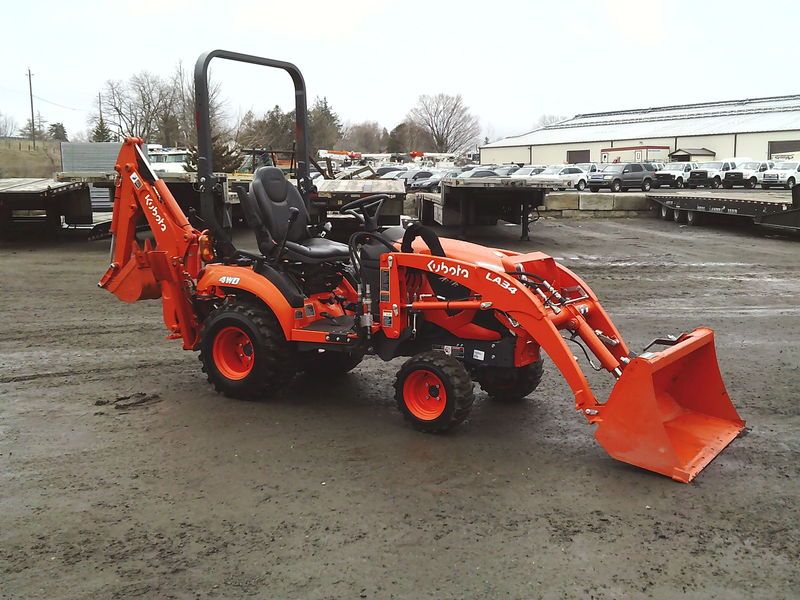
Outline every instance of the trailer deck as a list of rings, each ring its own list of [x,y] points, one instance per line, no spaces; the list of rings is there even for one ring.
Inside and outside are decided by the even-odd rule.
[[[800,231],[800,186],[795,186],[790,195],[785,192],[745,191],[737,192],[714,190],[703,191],[687,190],[683,192],[661,193],[652,193],[647,195],[648,199],[658,204],[662,218],[695,225],[699,224],[705,215],[724,215],[751,220],[755,225]]]
[[[446,178],[441,181],[442,194],[418,194],[417,199],[418,217],[423,224],[437,223],[443,226],[459,225],[461,238],[465,238],[467,234],[467,227],[471,225],[494,225],[500,220],[521,225],[520,240],[529,241],[530,212],[543,205],[546,193],[564,185],[560,182],[540,179],[488,177],[484,178]]]
[[[66,225],[70,227],[92,226],[92,211],[88,185],[80,182],[58,182],[52,179],[34,178],[10,178],[0,180],[0,237],[7,237],[23,226],[43,227],[47,235],[57,235],[62,229],[62,216]]]

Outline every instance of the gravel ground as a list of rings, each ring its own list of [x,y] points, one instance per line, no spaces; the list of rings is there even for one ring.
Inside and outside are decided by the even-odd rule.
[[[0,335],[0,598],[252,598],[309,599],[369,598],[722,599],[800,598],[798,512],[798,351],[800,326],[798,240],[744,229],[690,228],[645,218],[617,220],[542,220],[534,226],[531,243],[517,242],[518,228],[498,226],[473,232],[471,240],[488,245],[549,252],[582,275],[598,294],[632,348],[639,349],[655,336],[709,325],[716,330],[720,366],[735,405],[748,423],[748,434],[735,441],[689,486],[610,459],[594,440],[559,373],[548,363],[541,387],[522,405],[496,405],[480,391],[470,421],[447,436],[423,435],[408,428],[393,404],[391,385],[399,363],[370,358],[338,381],[297,380],[271,402],[241,402],[216,395],[203,379],[196,356],[166,338],[157,301],[126,305],[94,286],[107,263],[108,241],[52,244],[32,241],[0,245],[5,306]],[[608,392],[610,381],[591,375],[599,396]]]

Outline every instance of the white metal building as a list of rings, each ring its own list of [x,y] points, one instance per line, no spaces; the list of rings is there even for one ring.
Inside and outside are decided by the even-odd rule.
[[[739,100],[576,115],[572,118],[520,135],[493,142],[480,148],[482,164],[499,164],[511,162],[531,164],[558,164],[562,163],[655,160],[695,160],[704,161],[735,156],[765,159],[775,154],[800,151],[800,95]]]

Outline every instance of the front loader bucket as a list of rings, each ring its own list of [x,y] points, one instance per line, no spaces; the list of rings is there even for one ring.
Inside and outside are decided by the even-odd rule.
[[[643,354],[630,362],[617,382],[608,401],[603,405],[595,438],[613,458],[689,483],[744,427],[745,423],[738,415],[728,395],[718,367],[712,329],[698,328],[678,343],[660,352]]]

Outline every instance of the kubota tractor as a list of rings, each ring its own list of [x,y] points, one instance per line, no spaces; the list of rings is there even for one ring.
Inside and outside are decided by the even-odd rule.
[[[543,353],[550,358],[574,392],[576,407],[596,428],[595,437],[612,457],[688,483],[745,427],[728,396],[717,365],[712,331],[704,328],[653,342],[667,347],[659,352],[632,353],[591,289],[576,275],[540,251],[523,254],[439,237],[422,226],[378,228],[378,215],[385,197],[378,195],[352,201],[340,209],[358,218],[364,227],[344,244],[325,237],[326,227],[310,222],[307,197],[314,191],[308,176],[305,85],[299,69],[289,63],[219,50],[200,56],[195,71],[198,130],[198,164],[203,232],[195,228],[149,165],[140,139],[127,138],[115,166],[118,173],[112,228],[112,262],[99,285],[127,302],[161,298],[169,338],[182,339],[184,349],[198,350],[207,379],[220,393],[239,398],[264,398],[288,383],[297,372],[333,374],[350,371],[369,353],[386,360],[408,355],[394,382],[397,405],[412,426],[426,432],[443,432],[466,420],[472,406],[474,380],[492,397],[510,400],[523,398],[535,390],[542,376]],[[220,222],[215,199],[208,103],[207,66],[213,57],[284,69],[293,78],[296,100],[298,173],[296,187],[275,167],[258,168],[249,189],[240,194],[244,215],[256,238],[258,253],[237,250]],[[579,342],[617,381],[609,399],[601,403],[594,395],[567,341]],[[155,242],[136,243],[137,224],[145,217]]]

